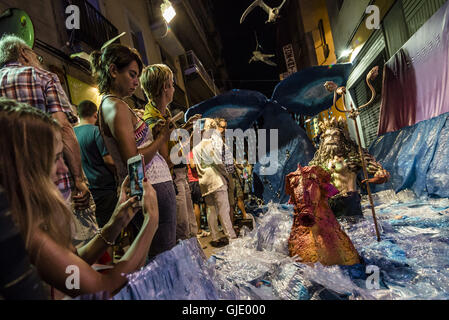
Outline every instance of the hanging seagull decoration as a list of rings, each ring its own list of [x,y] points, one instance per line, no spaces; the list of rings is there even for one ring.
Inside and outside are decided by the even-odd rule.
[[[265,63],[271,66],[277,66],[277,64],[270,60],[268,59],[275,56],[274,54],[264,54],[259,50],[257,49],[263,49],[259,44],[258,42],[257,33],[255,33],[256,39],[256,47],[254,52],[253,50],[253,56],[249,61],[249,63],[252,63],[254,61],[260,61]]]
[[[250,63],[254,61],[260,61],[265,63],[271,66],[277,66],[277,64],[269,59],[270,58],[276,56],[273,54],[264,54],[259,51],[254,51],[253,53],[253,57],[249,60],[249,64]]]
[[[256,7],[259,6],[265,11],[266,11],[268,15],[268,20],[264,23],[268,23],[275,22],[280,16],[279,14],[281,9],[286,1],[287,0],[283,0],[283,1],[278,7],[272,8],[265,4],[266,3],[262,0],[255,0],[245,11],[242,16],[240,20],[240,24],[242,24],[247,15]]]

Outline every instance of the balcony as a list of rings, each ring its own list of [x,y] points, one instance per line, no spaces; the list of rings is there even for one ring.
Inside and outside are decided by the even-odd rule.
[[[191,50],[186,53],[186,58],[184,72],[186,79],[186,85],[188,88],[187,92],[188,92],[190,103],[193,105],[210,98],[214,96],[219,93],[216,87],[214,82],[204,67],[201,62],[192,50]]]
[[[110,39],[118,35],[118,31],[116,27],[103,16],[95,7],[85,0],[63,0],[64,8],[70,5],[77,5],[80,11],[80,30],[67,30],[68,36],[77,42],[81,41],[87,44],[93,49],[100,49],[103,44]]]

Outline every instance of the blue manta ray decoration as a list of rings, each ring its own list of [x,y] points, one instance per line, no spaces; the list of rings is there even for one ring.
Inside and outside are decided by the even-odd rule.
[[[279,104],[286,107],[290,112],[294,112],[301,115],[313,116],[329,108],[333,103],[333,94],[325,89],[324,84],[327,81],[334,81],[339,87],[345,85],[351,71],[352,67],[351,63],[326,66],[317,66],[308,68],[295,73],[290,76],[279,83],[275,88],[272,96],[272,100],[276,100]]]
[[[352,68],[352,64],[338,64],[331,66],[318,66],[305,69],[293,74],[279,83],[275,88],[271,100],[259,92],[255,91],[235,89],[202,102],[188,109],[185,115],[186,120],[196,114],[202,114],[204,118],[223,118],[227,120],[229,129],[240,129],[245,130],[253,127],[257,120],[260,129],[267,129],[266,145],[268,149],[271,144],[269,130],[277,128],[277,149],[273,150],[261,159],[259,150],[257,162],[254,167],[255,180],[261,181],[263,185],[263,198],[266,203],[273,201],[280,203],[288,201],[288,196],[284,193],[285,176],[296,169],[298,164],[307,165],[313,157],[315,149],[304,130],[295,122],[289,112],[301,115],[313,116],[330,107],[333,103],[333,93],[329,93],[324,87],[325,81],[333,81],[339,86],[344,86]],[[265,160],[276,158],[275,164]],[[269,170],[272,165],[276,166],[276,170]],[[255,143],[255,140],[248,143]]]

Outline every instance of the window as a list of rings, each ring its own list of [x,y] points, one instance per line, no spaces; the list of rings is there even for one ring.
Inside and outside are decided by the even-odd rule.
[[[144,42],[143,35],[139,28],[130,20],[131,34],[132,39],[134,48],[140,53],[144,65],[148,65],[148,60],[146,55],[146,51]]]
[[[76,46],[78,42],[83,42],[92,48],[96,49],[101,48],[104,43],[118,35],[118,31],[116,27],[102,15],[99,10],[99,1],[93,0],[62,0],[62,9],[64,10],[69,5],[76,5],[80,10],[80,22],[81,28],[78,30],[74,30],[66,29],[67,35],[69,37],[69,41]],[[64,11],[63,19],[65,19],[65,11]]]
[[[98,12],[101,12],[100,7],[99,0],[87,0],[87,2],[93,6]]]
[[[384,35],[389,57],[393,56],[403,45],[409,38],[408,28],[407,27],[401,1],[397,1],[393,6],[385,17],[382,23]]]
[[[402,0],[403,11],[405,16],[405,19],[407,23],[410,36],[412,36],[446,1],[447,0],[428,0],[424,1],[420,0]]]
[[[340,11],[342,7],[344,0],[337,0],[337,5],[338,11]]]

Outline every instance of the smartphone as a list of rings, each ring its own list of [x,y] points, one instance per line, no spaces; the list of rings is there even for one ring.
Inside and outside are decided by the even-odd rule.
[[[144,161],[143,156],[140,154],[127,160],[127,164],[130,183],[130,191],[131,189],[130,196],[132,197],[137,196],[140,201],[142,199],[143,189],[142,181],[144,178]]]

